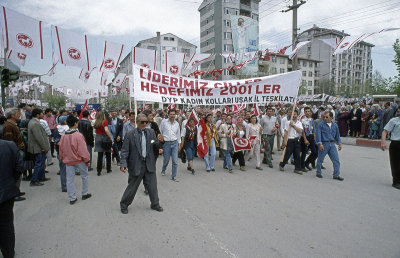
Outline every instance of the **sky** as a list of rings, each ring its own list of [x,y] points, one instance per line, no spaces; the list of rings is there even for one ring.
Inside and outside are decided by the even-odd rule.
[[[51,66],[51,24],[80,33],[88,35],[90,59],[100,66],[102,60],[104,40],[117,42],[125,44],[124,56],[141,40],[156,36],[156,32],[167,33],[172,33],[198,46],[200,42],[200,16],[198,10],[201,0],[150,0],[146,1],[132,0],[71,0],[65,1],[57,0],[0,0],[0,5],[4,6],[44,22],[45,59],[41,60],[27,57],[26,64],[21,70],[32,73],[45,74]],[[310,28],[315,24],[321,27],[330,29],[343,30],[348,34],[355,35],[372,32],[391,27],[400,27],[400,7],[397,0],[308,0],[298,10],[298,25],[300,32]],[[271,48],[280,48],[291,43],[291,36],[292,16],[291,12],[281,13],[293,1],[287,0],[261,0],[260,5],[260,18],[259,22],[260,40],[260,49]],[[384,33],[368,38],[366,41],[375,45],[372,52],[373,67],[386,77],[395,76],[397,72],[393,62],[394,52],[392,46],[396,39],[400,37],[400,30]],[[42,80],[58,87],[75,88],[99,88],[101,73],[94,72],[86,84],[78,78],[80,72],[80,68],[57,65],[55,76],[43,76]],[[109,75],[109,81],[114,76]]]

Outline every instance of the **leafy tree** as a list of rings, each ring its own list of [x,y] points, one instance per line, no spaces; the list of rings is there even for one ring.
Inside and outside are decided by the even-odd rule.
[[[107,110],[114,109],[118,109],[129,108],[129,96],[121,94],[117,95],[112,97],[113,98],[108,98],[108,99],[105,105]]]
[[[314,93],[317,94],[322,94],[324,93],[330,95],[334,95],[336,94],[335,85],[331,80],[326,80],[326,79],[324,80],[320,80],[318,86],[317,84],[314,88]]]
[[[395,56],[393,62],[395,63],[397,71],[398,71],[398,77],[400,77],[400,39],[397,39],[395,43],[393,44],[393,48],[395,52]]]
[[[49,104],[49,108],[56,109],[58,109],[65,108],[66,104],[66,97],[64,96],[59,96],[51,95],[50,93],[46,93],[44,94],[43,95],[43,101],[48,103]]]

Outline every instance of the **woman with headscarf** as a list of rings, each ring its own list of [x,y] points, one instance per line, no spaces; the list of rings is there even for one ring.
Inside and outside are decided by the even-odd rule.
[[[353,137],[359,137],[361,130],[361,120],[362,112],[360,108],[358,103],[354,103],[353,105],[353,109],[350,112],[350,132]]]
[[[341,138],[342,137],[346,137],[348,134],[349,128],[348,123],[349,125],[349,120],[350,114],[346,107],[342,107],[338,115],[338,125]]]
[[[370,114],[370,110],[369,106],[366,106],[364,111],[362,112],[361,121],[361,135],[365,138],[367,138],[369,134],[369,124]]]

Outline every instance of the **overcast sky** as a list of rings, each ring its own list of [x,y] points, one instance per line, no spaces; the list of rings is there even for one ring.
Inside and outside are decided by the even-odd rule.
[[[0,0],[0,4],[19,12],[43,21],[47,24],[44,32],[46,55],[45,61],[27,59],[24,71],[40,74],[46,73],[51,66],[50,23],[80,33],[86,33],[89,37],[90,55],[99,66],[101,60],[103,43],[105,39],[126,44],[130,50],[140,40],[155,36],[156,32],[167,33],[172,33],[194,44],[199,45],[200,23],[200,16],[197,10],[201,2],[196,0],[150,0],[146,1],[132,0],[69,0],[65,1],[57,0]],[[399,0],[309,0],[298,10],[298,22],[300,31],[310,28],[314,23],[321,27],[342,30],[349,34],[355,35],[391,27],[400,27],[400,11]],[[285,13],[279,12],[289,4],[289,0],[262,0],[260,4],[260,49],[280,47],[290,44],[292,20],[291,12]],[[386,77],[397,75],[395,67],[392,61],[394,54],[392,46],[396,38],[400,38],[400,30],[379,34],[366,40],[375,45],[372,56],[374,69],[379,71]],[[53,77],[43,76],[43,80],[60,87],[65,86],[69,88],[99,88],[100,76],[95,72],[86,85],[78,77],[81,69],[59,65]],[[128,53],[126,49],[124,56]]]

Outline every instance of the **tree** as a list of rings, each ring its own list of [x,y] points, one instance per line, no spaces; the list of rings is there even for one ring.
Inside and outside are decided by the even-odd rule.
[[[376,95],[377,94],[395,94],[397,85],[396,81],[392,78],[391,77],[387,79],[383,77],[381,73],[379,71],[375,71],[372,76],[372,82],[370,92],[370,94]]]
[[[48,103],[49,104],[49,108],[56,109],[58,109],[65,108],[66,104],[66,97],[64,96],[56,96],[49,94],[51,93],[46,93],[44,94],[43,95],[43,101]]]
[[[129,96],[127,95],[120,94],[110,98],[109,97],[105,105],[106,109],[110,109],[108,110],[115,109],[119,109],[128,108],[129,106]]]
[[[395,63],[397,71],[398,71],[398,76],[396,77],[400,77],[400,39],[397,39],[395,43],[393,44],[393,48],[395,52],[395,56],[393,62]]]
[[[330,95],[335,95],[335,85],[332,81],[328,80],[320,80],[318,84],[314,88],[314,94],[322,94],[324,93]]]

